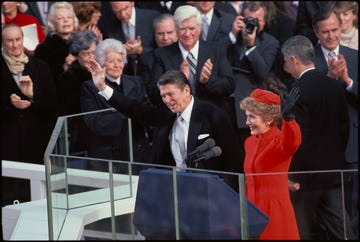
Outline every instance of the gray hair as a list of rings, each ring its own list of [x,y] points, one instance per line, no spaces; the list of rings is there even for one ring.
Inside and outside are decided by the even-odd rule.
[[[168,13],[164,13],[162,14],[161,14],[155,17],[153,21],[153,27],[155,31],[156,29],[158,24],[167,20],[171,20],[174,21],[174,16]]]
[[[306,37],[302,35],[298,35],[291,37],[283,43],[282,47],[281,48],[281,52],[286,60],[292,56],[293,56],[297,57],[302,63],[307,65],[308,64],[314,63],[315,57],[314,48],[310,40]]]
[[[184,6],[180,6],[175,10],[174,15],[174,20],[176,29],[179,29],[180,27],[181,22],[192,17],[196,17],[197,23],[198,21],[199,26],[201,26],[202,20],[201,14],[197,8],[189,5],[182,5]]]
[[[111,38],[103,40],[99,43],[95,51],[95,58],[98,63],[102,66],[104,66],[105,61],[105,57],[108,52],[116,52],[121,54],[123,58],[124,63],[126,64],[127,62],[127,54],[126,49],[123,45],[121,41]]]
[[[57,9],[64,8],[70,10],[73,16],[74,20],[74,29],[73,31],[78,28],[79,23],[78,22],[78,18],[77,18],[72,4],[68,2],[64,1],[65,2],[55,2],[55,3],[51,5],[47,18],[47,27],[50,33],[51,32],[55,32],[55,28],[54,24],[55,20],[55,10]]]
[[[94,42],[96,45],[100,42],[99,41],[97,36],[93,31],[86,29],[83,30],[78,32],[71,36],[70,43],[69,51],[72,55],[77,56],[81,50],[88,50]]]

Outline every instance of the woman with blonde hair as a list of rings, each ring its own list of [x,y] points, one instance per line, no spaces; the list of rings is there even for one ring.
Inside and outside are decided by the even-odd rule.
[[[47,21],[48,34],[44,42],[38,45],[35,51],[34,55],[38,58],[43,60],[49,64],[51,69],[52,75],[56,85],[56,88],[59,89],[60,76],[75,59],[75,57],[68,58],[69,53],[70,39],[73,34],[78,27],[78,20],[76,16],[72,5],[68,2],[56,2],[51,5],[48,16]]]

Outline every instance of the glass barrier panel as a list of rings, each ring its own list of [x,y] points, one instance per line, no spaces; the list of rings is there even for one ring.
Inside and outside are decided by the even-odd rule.
[[[139,127],[137,123],[129,119],[113,123],[107,121],[106,117],[120,115],[113,108],[75,115],[60,117],[54,130],[45,155],[49,225],[49,239],[61,240],[66,238],[70,230],[68,221],[74,219],[74,215],[84,214],[82,238],[87,240],[110,239],[114,240],[185,239],[213,240],[228,239],[261,239],[271,227],[270,221],[271,211],[278,211],[275,204],[286,204],[279,209],[288,220],[294,212],[296,227],[302,239],[312,238],[327,239],[349,239],[358,238],[358,169],[345,170],[244,174],[188,168],[180,170],[174,167],[154,164],[150,164],[151,138],[153,130],[148,127]],[[318,214],[320,208],[330,202],[334,205],[327,212],[337,217],[332,222],[335,229],[331,230],[323,216]],[[282,231],[275,236],[293,236],[292,229],[286,229],[292,223],[285,220],[275,226]],[[313,204],[320,205],[306,215],[312,218],[305,220],[304,204],[308,207]]]

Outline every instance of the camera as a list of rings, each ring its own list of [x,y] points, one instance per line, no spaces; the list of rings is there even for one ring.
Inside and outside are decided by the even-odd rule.
[[[249,17],[248,17],[244,19],[245,27],[245,29],[246,33],[251,34],[253,33],[255,27],[259,27],[259,23],[257,18]]]

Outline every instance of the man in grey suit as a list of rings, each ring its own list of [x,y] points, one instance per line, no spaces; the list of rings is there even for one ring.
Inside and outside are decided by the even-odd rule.
[[[332,78],[340,80],[343,84],[346,94],[349,113],[349,124],[350,132],[346,150],[347,169],[358,169],[358,81],[358,51],[347,47],[340,44],[341,34],[341,18],[333,9],[328,6],[319,9],[313,16],[313,28],[319,42],[315,47],[315,66],[318,70]],[[345,173],[345,181],[348,181],[345,192],[346,207],[349,210],[356,238],[358,238],[358,172]]]

